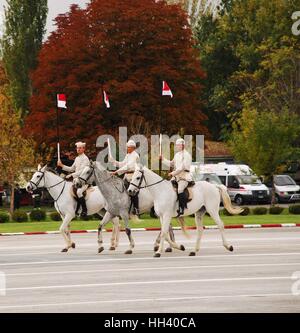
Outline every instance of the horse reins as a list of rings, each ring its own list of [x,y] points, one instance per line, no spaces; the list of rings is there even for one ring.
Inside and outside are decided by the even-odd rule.
[[[164,181],[164,179],[162,179],[159,181],[155,183],[148,185],[145,178],[144,173],[144,171],[139,170],[137,171],[141,172],[142,176],[140,180],[138,185],[135,184],[131,182],[130,185],[131,185],[139,189],[139,190],[145,188],[151,187],[156,185]],[[143,180],[145,180],[146,185],[145,186],[141,186]]]
[[[58,199],[53,199],[55,203],[56,202],[57,202],[61,196],[65,188],[66,184],[66,180],[63,179],[63,180],[54,185],[53,185],[49,187],[44,186],[49,192],[49,189],[53,188],[59,185],[64,182],[64,185],[58,197],[56,198]],[[37,190],[38,188],[38,186],[43,178],[44,178],[45,174],[45,172],[39,171],[38,172],[42,174],[42,175],[38,182],[36,183],[31,180],[30,179],[29,183],[34,185],[36,188]]]
[[[93,170],[89,175],[87,179],[83,179],[85,178],[79,176],[78,178],[87,184],[88,181],[95,172],[95,167],[92,166],[91,169]],[[101,184],[102,184],[113,178],[113,176],[111,176],[106,179],[98,183]],[[123,193],[124,191],[124,183],[123,185],[123,190],[121,191],[114,185],[113,185],[115,188],[119,193]],[[97,177],[95,173],[96,179]]]

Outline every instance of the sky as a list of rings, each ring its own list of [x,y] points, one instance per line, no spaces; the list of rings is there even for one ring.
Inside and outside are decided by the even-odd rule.
[[[87,0],[48,0],[48,4],[49,10],[47,22],[47,33],[48,35],[51,31],[55,30],[55,26],[53,26],[53,20],[57,15],[65,13],[69,10],[71,4],[77,4],[81,7],[84,8],[86,3],[90,1]],[[6,3],[6,0],[0,0],[0,26],[2,27],[3,23],[3,19],[4,13],[3,7]]]

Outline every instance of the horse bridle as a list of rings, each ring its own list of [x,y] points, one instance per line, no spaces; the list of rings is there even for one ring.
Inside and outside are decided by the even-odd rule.
[[[31,180],[30,179],[29,183],[34,185],[36,188],[37,190],[38,188],[38,186],[43,178],[44,178],[45,172],[40,171],[36,171],[38,172],[42,174],[42,175],[38,182],[36,183]]]
[[[148,188],[156,185],[164,181],[164,179],[162,179],[159,181],[155,183],[148,185],[146,180],[145,178],[144,171],[140,170],[138,170],[142,175],[138,185],[134,184],[135,183],[130,182],[130,186],[131,185],[135,187],[139,190],[144,188]],[[145,184],[145,186],[141,186],[141,185],[144,179],[145,181],[146,186]]]
[[[50,186],[51,187],[46,187],[44,181],[44,186],[42,187],[44,187],[48,190],[57,186],[64,182],[64,185],[61,192],[56,200],[54,200],[56,203],[62,194],[65,188],[66,182],[67,181],[63,179],[63,180],[54,185]],[[36,187],[37,190],[38,188],[38,186],[43,178],[45,177],[45,172],[41,171],[36,171],[38,172],[42,174],[42,175],[38,182],[36,183],[31,180],[30,179],[29,183],[32,184]]]
[[[92,170],[92,171],[87,178],[88,179],[84,179],[84,178],[79,176],[78,179],[82,180],[86,185],[88,181],[92,176],[95,170],[95,167],[94,166],[90,166],[90,167]]]
[[[87,179],[84,178],[80,176],[77,178],[81,180],[86,184],[87,184],[88,180],[91,178],[95,171],[95,167],[94,166],[90,166],[90,167],[92,170],[92,171],[87,178]],[[100,183],[104,183],[113,177],[111,177],[111,175],[110,177],[99,183],[102,184]]]

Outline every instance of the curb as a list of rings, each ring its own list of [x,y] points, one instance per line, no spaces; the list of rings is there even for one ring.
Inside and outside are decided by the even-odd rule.
[[[267,228],[281,228],[296,227],[300,227],[300,223],[286,223],[284,224],[253,224],[229,225],[225,226],[225,229],[241,229],[246,228],[244,229]],[[31,235],[35,235],[58,234],[61,232],[57,231],[47,231],[45,232],[27,232],[5,233],[0,233],[0,236],[10,236]],[[99,230],[75,230],[70,232],[73,234],[92,233],[97,233]],[[133,228],[131,229],[133,232],[138,231],[160,231],[160,228]],[[211,226],[204,226],[204,229],[210,230],[211,229],[218,229],[219,226],[213,225]],[[197,227],[187,227],[186,230],[195,230]],[[181,230],[181,227],[173,227],[173,230]],[[112,232],[112,229],[105,229],[104,232]],[[125,231],[125,229],[121,229],[121,231]]]

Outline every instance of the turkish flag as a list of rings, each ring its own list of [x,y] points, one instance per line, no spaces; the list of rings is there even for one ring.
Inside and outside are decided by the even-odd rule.
[[[110,103],[109,98],[106,92],[103,90],[104,102],[106,106],[106,108],[110,108]]]
[[[65,109],[67,108],[66,103],[66,95],[64,94],[57,94],[57,107],[60,108],[65,108]]]
[[[171,90],[166,81],[163,81],[162,95],[165,96],[171,96],[169,97],[173,98],[173,95]]]

